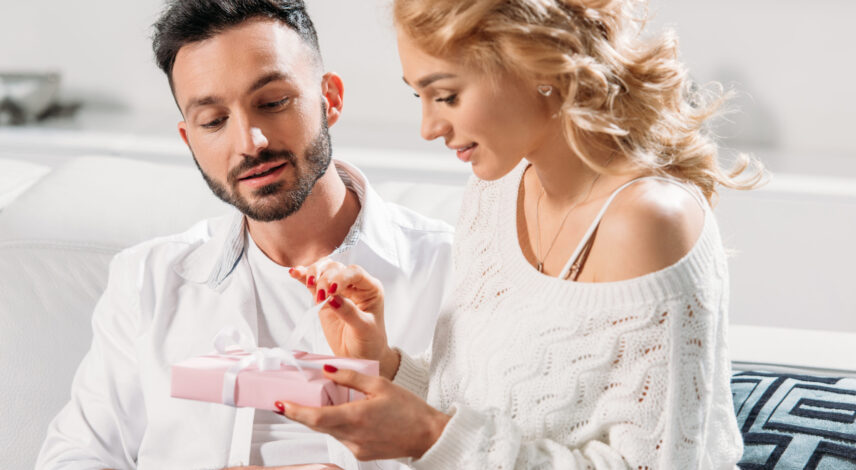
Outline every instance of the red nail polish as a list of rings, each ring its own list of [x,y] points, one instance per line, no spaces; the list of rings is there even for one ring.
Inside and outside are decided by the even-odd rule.
[[[328,372],[329,373],[334,373],[338,371],[338,370],[339,369],[334,366],[327,364],[326,363],[323,367],[324,371]]]
[[[275,403],[275,407],[278,409],[280,413],[284,413],[285,409],[284,405],[282,402],[278,401],[276,402]]]
[[[332,297],[329,303],[334,309],[339,309],[342,305],[341,299],[338,297]]]
[[[317,302],[321,302],[325,300],[326,298],[326,294],[324,289],[320,289],[317,293]]]
[[[330,285],[328,293],[331,295],[335,294],[337,290],[337,286],[338,287],[336,283],[332,283],[334,284]]]
[[[311,286],[315,285],[315,276],[311,275],[308,277],[307,284],[307,285],[311,287]]]
[[[294,274],[295,270],[294,268],[290,268],[289,270],[289,274],[292,275]]]

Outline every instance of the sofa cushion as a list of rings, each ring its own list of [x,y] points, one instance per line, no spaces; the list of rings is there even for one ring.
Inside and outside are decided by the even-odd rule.
[[[50,167],[16,159],[0,158],[0,211],[31,186],[50,171]]]
[[[33,240],[80,244],[120,249],[154,237],[183,231],[198,220],[226,213],[229,208],[214,196],[194,167],[153,163],[115,157],[95,157],[77,158],[51,172],[14,201],[0,215],[0,242],[14,240]]]
[[[0,368],[3,372],[3,382],[0,386],[0,409],[5,425],[0,427],[0,469],[32,468],[49,422],[69,399],[69,388],[74,373],[89,345],[91,337],[90,317],[96,302],[106,284],[107,268],[115,250],[40,242],[0,242]]]
[[[735,410],[744,441],[745,451],[739,466],[743,469],[856,469],[856,378],[825,377],[769,372],[746,371],[734,374],[731,381]]]

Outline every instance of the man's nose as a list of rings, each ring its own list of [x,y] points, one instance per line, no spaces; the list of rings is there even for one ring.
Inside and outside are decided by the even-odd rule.
[[[247,119],[239,119],[239,125],[235,126],[237,129],[237,150],[240,154],[252,156],[256,156],[260,152],[268,147],[269,142],[262,129],[254,125]]]
[[[451,126],[448,121],[435,115],[427,110],[423,112],[421,127],[421,136],[426,140],[430,141],[443,136],[449,133],[451,129]]]

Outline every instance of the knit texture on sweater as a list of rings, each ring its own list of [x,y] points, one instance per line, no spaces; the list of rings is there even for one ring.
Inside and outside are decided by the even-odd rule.
[[[716,222],[707,205],[703,232],[689,253],[669,268],[626,281],[603,283],[578,283],[545,276],[529,265],[519,247],[516,228],[516,202],[525,162],[504,178],[490,183],[472,178],[465,195],[455,237],[455,290],[440,317],[430,353],[418,359],[404,355],[395,382],[426,398],[429,404],[453,416],[438,442],[411,466],[427,469],[734,469],[742,453],[742,441],[735,419],[729,383],[730,367],[726,351],[727,299],[727,265]]]

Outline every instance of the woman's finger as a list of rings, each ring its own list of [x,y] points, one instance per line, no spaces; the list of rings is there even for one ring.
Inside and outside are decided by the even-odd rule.
[[[330,262],[318,267],[316,283],[316,290],[317,294],[316,302],[323,301],[326,297],[337,293],[340,281],[341,273],[345,268],[341,263],[335,262]]]
[[[313,429],[324,432],[328,432],[345,422],[347,417],[347,411],[340,406],[331,406],[315,407],[305,406],[290,402],[283,401],[276,404],[277,408],[281,409],[283,415],[290,419],[301,423]]]
[[[366,272],[362,267],[354,265],[347,267],[338,263],[325,265],[322,271],[318,271],[316,282],[317,293],[324,289],[325,295],[339,294],[350,298],[356,302],[359,302],[382,296],[383,290],[382,284]],[[324,300],[319,297],[317,301]]]
[[[346,269],[341,271],[337,280],[342,288],[346,289],[353,292],[382,292],[383,288],[382,284],[368,273],[365,269],[357,265],[350,265]]]
[[[310,292],[314,297],[316,293],[316,268],[314,264],[307,267],[301,266],[294,267],[290,271],[290,275],[305,285]]]
[[[361,392],[367,395],[374,395],[380,393],[389,382],[385,379],[381,377],[368,375],[347,369],[338,369],[329,365],[324,365],[324,375],[338,384]]]
[[[326,258],[319,260],[307,267],[299,266],[294,267],[290,272],[291,276],[305,284],[314,297],[318,294],[318,278],[331,263],[336,263]]]
[[[376,333],[375,329],[377,328],[376,323],[369,318],[370,313],[365,313],[360,310],[352,300],[335,294],[330,300],[326,309],[321,313],[332,314],[344,322],[356,332],[361,335]]]
[[[304,266],[293,266],[289,271],[290,276],[294,279],[306,285],[307,275],[307,268]]]

